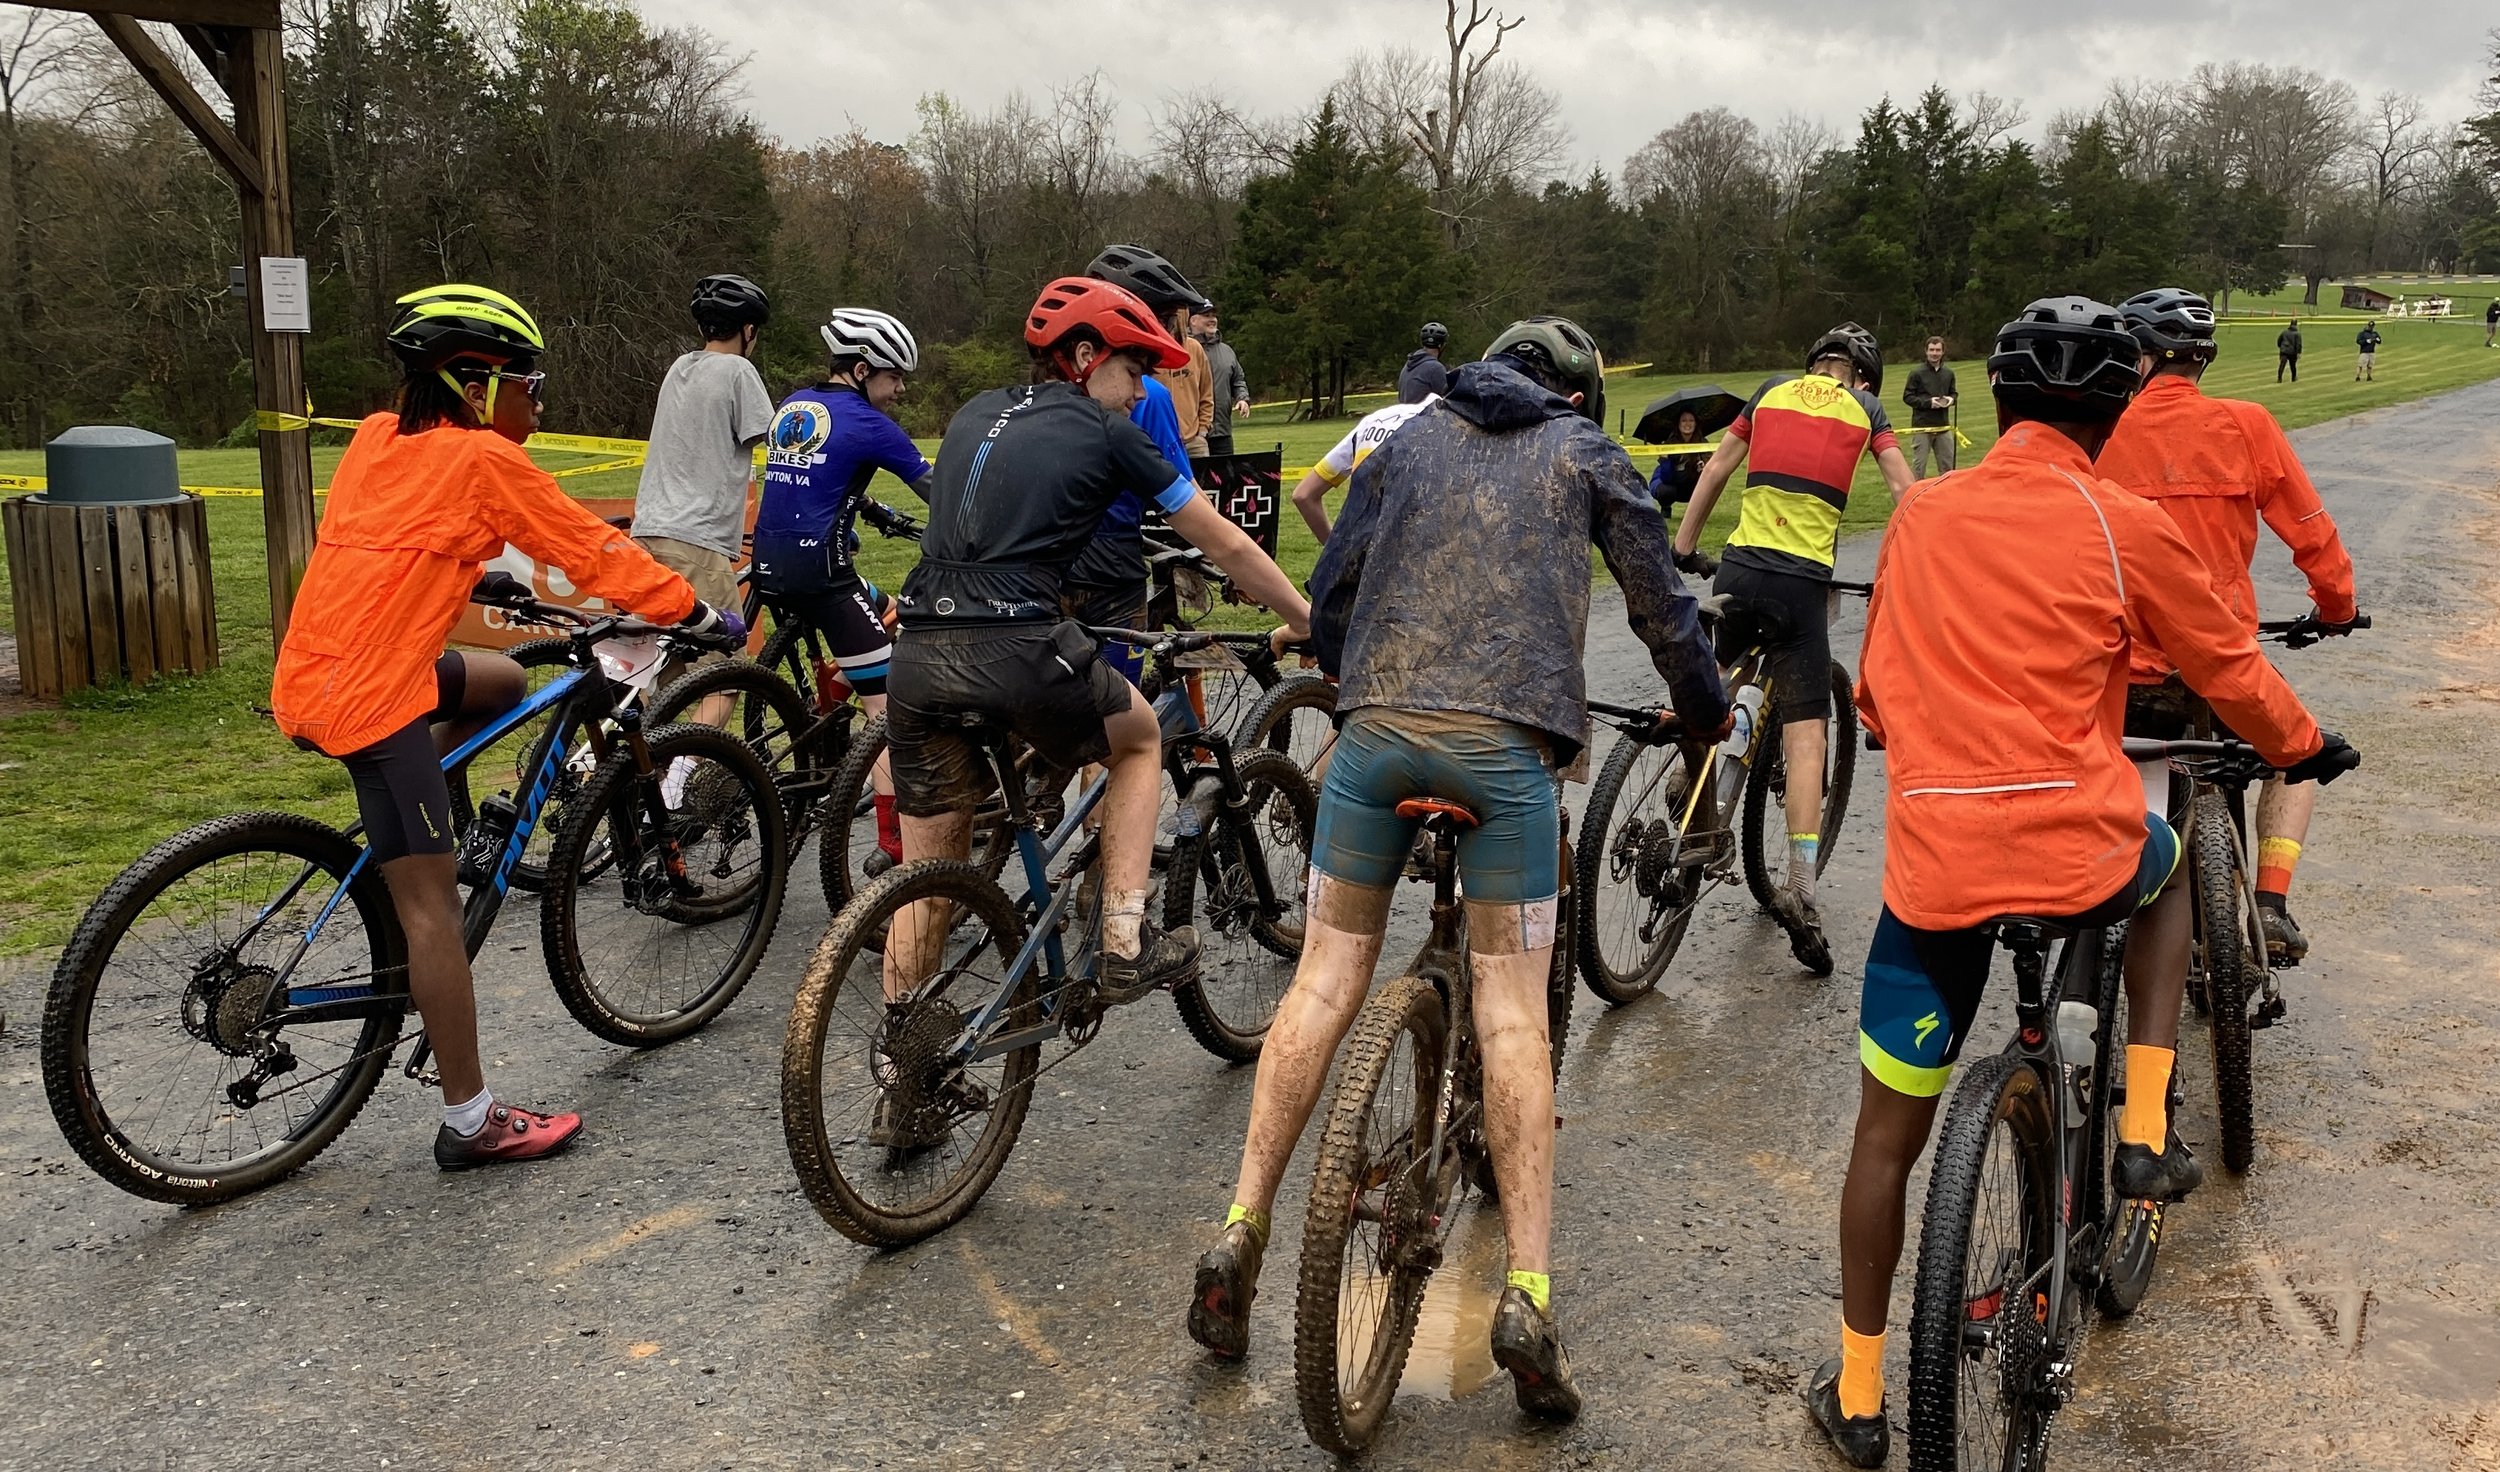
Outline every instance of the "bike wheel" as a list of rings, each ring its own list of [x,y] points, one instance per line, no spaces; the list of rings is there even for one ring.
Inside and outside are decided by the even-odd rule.
[[[1909,1434],[1911,1472],[2040,1467],[2048,1431],[2041,1393],[2050,1353],[2049,1297],[2054,1233],[2061,1223],[2054,1192],[2055,1109],[2037,1068],[2014,1054],[1995,1054],[1970,1064],[1953,1094],[1934,1161],[1922,1220],[1911,1331]]]
[[[2212,1044],[2223,1163],[2234,1173],[2246,1172],[2253,1160],[2253,1092],[2246,927],[2241,909],[2240,863],[2233,820],[2222,794],[2208,791],[2196,800],[2190,818],[2197,933],[2205,991],[2210,1004],[2209,1027]]]
[[[2096,1308],[2106,1317],[2123,1318],[2134,1313],[2147,1293],[2156,1267],[2165,1206],[2159,1202],[2115,1197],[2108,1184],[2118,1114],[2126,1099],[2127,1082],[2124,1068],[2127,1009],[2122,966],[2126,924],[2110,928],[2097,1002],[2105,1033],[2100,1046],[2101,1067],[2109,1076],[2098,1123],[2105,1145],[2092,1167],[2100,1173],[2107,1205],[2100,1280],[2095,1291]],[[2175,1078],[2169,1106],[2175,1118]]]
[[[592,1034],[624,1046],[653,1047],[697,1032],[733,1001],[760,963],[779,919],[790,861],[780,798],[769,772],[748,745],[716,727],[682,724],[653,729],[646,738],[654,774],[646,779],[623,748],[603,763],[566,815],[553,851],[541,919],[547,969],[560,1000]],[[613,856],[606,869],[585,872],[594,853]],[[673,796],[666,790],[675,773],[684,780]]]
[[[1314,791],[1321,783],[1320,763],[1335,738],[1334,717],[1338,695],[1338,685],[1312,672],[1298,672],[1283,679],[1267,691],[1243,718],[1238,737],[1238,747],[1261,746],[1284,754],[1311,776]]]
[[[967,862],[931,860],[893,870],[867,886],[827,929],[799,986],[785,1036],[780,1082],[786,1146],[809,1200],[833,1227],[856,1242],[887,1249],[928,1238],[967,1214],[1003,1168],[1024,1120],[1041,1046],[1034,1041],[989,1057],[965,1062],[957,1046],[973,1016],[996,1006],[992,1034],[1040,1022],[1034,978],[1028,974],[1009,989],[1004,976],[1027,934],[1012,902],[989,877]],[[942,903],[930,927],[942,952],[933,973],[899,1006],[885,1000],[882,951],[888,926],[909,904]],[[909,1149],[878,1141],[880,1100],[892,1095],[884,1127],[924,1133],[930,1144]]]
[[[476,795],[498,795],[515,802],[537,771],[534,760],[540,739],[558,716],[559,707],[551,706],[506,732],[474,754],[470,761],[445,775],[455,833],[463,835],[474,818]],[[587,736],[580,736],[581,751],[568,753],[542,806],[540,817],[508,879],[512,888],[534,892],[543,888],[556,815],[578,796],[587,763],[573,760],[587,755]],[[501,652],[523,667],[526,692],[533,693],[571,666],[571,642],[561,637],[527,641]]]
[[[371,1095],[399,1038],[407,989],[400,933],[387,891],[371,870],[350,879],[363,850],[328,826],[294,815],[260,812],[218,819],[161,842],[119,875],[88,909],[58,962],[42,1022],[41,1059],[48,1102],[68,1144],[106,1181],[137,1196],[188,1206],[223,1201],[274,1182],[309,1162],[348,1125]],[[371,1016],[257,1032],[256,1025],[291,1002],[344,1001],[377,994],[390,1004]],[[343,884],[346,897],[279,988],[279,970]],[[266,1071],[245,1104],[231,1091],[258,1068]],[[267,1069],[267,1058],[292,1059],[285,1069]]]
[[[872,780],[875,763],[888,749],[886,721],[880,716],[864,723],[849,743],[849,749],[829,785],[822,806],[818,876],[828,911],[838,915],[864,883],[889,870],[898,856],[880,854]],[[973,814],[973,863],[994,881],[1015,851],[1014,831],[1001,798],[994,791]],[[1054,810],[1065,781],[1043,771],[1030,749],[1016,742],[1017,767],[1028,779],[1027,801],[1046,835],[1055,824]]]
[[[1743,865],[1748,887],[1758,905],[1768,910],[1786,869],[1786,771],[1779,729],[1767,728],[1756,739],[1768,742],[1749,770],[1743,808]],[[1830,667],[1832,715],[1827,730],[1826,770],[1816,865],[1818,877],[1828,865],[1844,822],[1853,781],[1859,730],[1851,677],[1836,660]],[[1768,845],[1767,823],[1777,821],[1780,841],[1774,849]],[[1771,859],[1774,850],[1780,856],[1776,867]]]
[[[1428,980],[1405,975],[1377,991],[1363,1006],[1342,1056],[1342,1070],[1316,1162],[1306,1215],[1295,1315],[1295,1375],[1302,1421],[1313,1442],[1341,1456],[1362,1452],[1377,1431],[1402,1375],[1429,1275],[1456,1190],[1456,1158],[1427,1158],[1448,1031],[1441,996]]]
[[[757,662],[738,659],[721,661],[693,671],[670,683],[653,701],[646,721],[650,726],[697,721],[704,705],[717,699],[724,704],[720,726],[748,744],[771,771],[783,797],[786,836],[793,855],[803,846],[813,825],[847,728],[846,720],[826,721],[820,731],[814,711],[783,677]]]
[[[1255,1061],[1278,1004],[1292,980],[1303,948],[1305,899],[1316,802],[1306,775],[1282,752],[1248,749],[1235,769],[1248,807],[1238,819],[1218,809],[1204,832],[1178,837],[1164,879],[1164,928],[1197,924],[1202,949],[1198,977],[1174,989],[1174,999],[1190,1032],[1207,1051],[1230,1062]],[[1276,904],[1262,907],[1250,867],[1254,863],[1264,870]]]
[[[1650,993],[1681,945],[1702,888],[1699,865],[1682,861],[1679,827],[1691,788],[1692,768],[1677,745],[1648,745],[1626,737],[1609,754],[1585,809],[1575,862],[1578,968],[1589,989],[1611,1006],[1622,1006]]]

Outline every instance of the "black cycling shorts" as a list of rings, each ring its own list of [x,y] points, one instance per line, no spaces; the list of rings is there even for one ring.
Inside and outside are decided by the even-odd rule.
[[[1051,767],[1070,770],[1106,759],[1110,749],[1104,721],[1130,708],[1137,692],[1072,622],[919,631],[906,629],[895,648],[887,690],[890,752],[898,812],[915,818],[970,811],[996,788],[978,730],[966,729],[965,717],[979,718],[989,730],[1021,737]]]
[[[1830,586],[1822,581],[1723,561],[1714,579],[1713,593],[1729,595],[1728,608],[1718,627],[1716,651],[1721,666],[1731,666],[1750,648],[1764,649],[1773,725],[1828,718],[1831,714],[1829,611]]]
[[[465,688],[466,665],[460,654],[447,650],[435,663],[438,700],[434,710],[381,739],[338,758],[347,768],[356,796],[366,843],[378,865],[411,855],[452,853],[456,845],[447,784],[429,727],[458,713]]]
[[[862,696],[876,696],[886,692],[894,646],[882,620],[877,591],[855,576],[800,591],[758,589],[778,619],[785,617],[800,621],[818,633],[851,687]]]

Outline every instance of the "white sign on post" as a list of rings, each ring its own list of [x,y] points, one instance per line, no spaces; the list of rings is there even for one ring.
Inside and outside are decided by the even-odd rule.
[[[310,307],[310,283],[308,263],[305,259],[261,257],[259,261],[264,331],[308,333],[312,330]]]

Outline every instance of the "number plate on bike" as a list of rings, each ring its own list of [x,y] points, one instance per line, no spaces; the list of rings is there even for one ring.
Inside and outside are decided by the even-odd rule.
[[[657,635],[641,635],[603,641],[596,651],[602,667],[609,680],[638,689],[649,689],[657,680],[663,664],[663,651]]]

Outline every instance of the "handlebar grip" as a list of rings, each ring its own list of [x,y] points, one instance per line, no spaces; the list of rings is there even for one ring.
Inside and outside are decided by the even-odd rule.
[[[481,576],[471,591],[469,602],[485,605],[509,605],[533,600],[531,590],[508,572],[498,570],[488,572]]]

